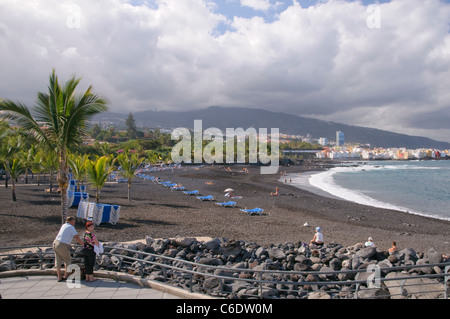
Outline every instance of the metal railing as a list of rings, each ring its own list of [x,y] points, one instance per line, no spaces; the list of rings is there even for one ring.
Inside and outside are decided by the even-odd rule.
[[[318,298],[323,297],[339,299],[380,298],[419,298],[448,299],[448,282],[450,278],[450,262],[445,263],[381,268],[374,265],[364,269],[333,271],[301,271],[265,270],[257,268],[238,268],[210,265],[143,251],[114,246],[105,245],[102,257],[97,259],[96,268],[128,273],[151,280],[165,283],[192,292],[211,295],[220,298]],[[0,278],[2,271],[9,270],[36,268],[42,270],[54,267],[54,251],[48,246],[14,247],[0,248]],[[83,263],[80,246],[72,251],[73,263]],[[427,273],[422,270],[431,267],[434,273]],[[388,273],[396,273],[389,277]]]

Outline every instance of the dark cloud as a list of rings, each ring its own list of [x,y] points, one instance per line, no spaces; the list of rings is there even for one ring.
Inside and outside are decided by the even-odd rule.
[[[359,2],[333,1],[318,1],[302,7],[295,0],[288,6],[279,6],[276,1],[233,1],[234,10],[253,7],[259,16],[222,14],[224,0],[218,4],[201,0],[160,0],[147,7],[143,1],[126,2],[117,0],[60,2],[55,0],[29,1],[3,1],[0,5],[0,49],[2,53],[0,87],[1,96],[31,103],[37,91],[45,90],[48,77],[54,66],[60,78],[65,79],[75,73],[83,79],[83,85],[93,84],[95,90],[108,98],[112,111],[130,112],[148,109],[198,109],[213,105],[261,108],[407,133],[419,131],[430,138],[450,141],[450,131],[447,127],[450,101],[450,37],[448,31],[450,5],[441,1],[397,0],[370,7]],[[266,17],[272,12],[278,12],[270,20]],[[228,26],[218,33],[218,27]]]

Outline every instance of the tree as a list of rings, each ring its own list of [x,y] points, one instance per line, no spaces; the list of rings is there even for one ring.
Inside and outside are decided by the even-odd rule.
[[[120,174],[127,179],[128,189],[128,200],[131,201],[131,188],[132,180],[135,175],[136,171],[141,163],[143,162],[144,158],[139,158],[137,154],[133,154],[128,151],[125,151],[117,156],[117,160],[121,168]]]
[[[20,159],[19,158],[15,158],[10,161],[8,161],[6,165],[11,177],[12,181],[12,200],[16,202],[15,182],[18,177],[25,171],[25,167],[22,164]]]
[[[74,154],[70,154],[69,157],[69,165],[72,171],[73,176],[77,182],[77,188],[79,192],[80,190],[80,186],[81,186],[86,174],[86,163],[88,159],[88,157],[86,154],[82,156]]]
[[[22,137],[13,130],[11,135],[9,135],[5,138],[2,139],[0,146],[0,159],[4,164],[6,172],[13,178],[10,170],[12,166],[12,161],[17,158],[22,146]],[[5,188],[8,187],[7,183],[8,179],[8,175],[5,182]],[[20,164],[16,163],[16,166]]]
[[[136,138],[137,134],[137,130],[134,118],[131,112],[130,112],[128,116],[126,121],[127,131],[127,136],[129,139],[133,139]]]
[[[7,159],[10,157],[9,151],[10,153],[9,144],[9,139],[10,141],[9,134],[14,131],[12,131],[9,126],[5,121],[0,121],[0,164],[3,164],[5,168],[5,188],[9,187],[8,186],[8,174],[6,164]]]
[[[67,160],[68,152],[81,143],[82,138],[86,133],[86,121],[96,114],[108,110],[106,101],[101,97],[92,92],[92,85],[85,92],[80,94],[76,94],[76,89],[81,79],[74,76],[67,81],[62,87],[59,82],[54,69],[49,79],[48,92],[39,92],[32,112],[27,106],[20,102],[15,102],[8,99],[0,100],[0,119],[10,119],[15,121],[21,126],[39,143],[53,149],[56,154],[58,154],[59,164],[57,179],[61,192],[61,205],[62,209],[61,220],[64,224],[67,216],[68,206],[68,201],[67,190],[69,181],[68,176],[68,162]]]
[[[107,156],[103,156],[93,161],[88,159],[85,163],[85,166],[88,182],[96,191],[96,202],[98,205],[100,198],[100,191],[103,187],[107,180],[108,176],[114,169],[113,165],[114,161],[111,157]]]

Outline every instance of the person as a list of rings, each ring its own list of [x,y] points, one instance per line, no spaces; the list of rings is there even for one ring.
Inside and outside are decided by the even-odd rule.
[[[74,237],[82,246],[83,243],[80,238],[74,226],[75,226],[76,221],[75,217],[69,216],[66,220],[66,224],[62,225],[53,243],[53,248],[55,255],[55,263],[57,274],[57,278],[58,282],[62,281],[67,279],[68,275],[68,267],[71,263],[70,245]],[[64,261],[65,267],[65,273],[62,277],[61,265]]]
[[[86,230],[83,235],[83,248],[85,268],[86,280],[91,282],[98,280],[93,277],[93,272],[95,264],[96,257],[96,253],[94,249],[95,246],[99,246],[99,243],[94,233],[93,234],[94,226],[93,222],[89,221],[85,224]]]
[[[371,237],[369,237],[367,242],[365,242],[365,247],[374,247],[376,246],[374,242],[373,243],[373,238]]]
[[[397,245],[395,241],[392,242],[392,247],[388,250],[390,254],[391,254],[395,253],[398,249],[397,250]]]
[[[313,238],[310,243],[311,244],[317,246],[323,246],[324,242],[323,238],[323,234],[321,232],[321,227],[316,227],[315,229],[315,233]]]

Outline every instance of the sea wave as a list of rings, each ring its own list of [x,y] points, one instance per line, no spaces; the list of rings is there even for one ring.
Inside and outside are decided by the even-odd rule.
[[[333,175],[340,172],[347,172],[353,170],[361,170],[365,168],[361,167],[351,167],[353,168],[336,167],[324,172],[312,175],[309,179],[309,183],[313,186],[318,188],[332,195],[342,199],[361,204],[375,207],[396,210],[406,212],[410,212],[411,210],[407,208],[383,202],[370,197],[362,193],[355,190],[348,189],[336,184],[333,178]]]
[[[335,167],[323,172],[311,175],[308,180],[310,185],[322,191],[342,199],[364,205],[369,206],[386,209],[399,211],[443,220],[450,220],[449,218],[413,210],[413,209],[377,200],[363,193],[353,189],[349,189],[339,185],[335,181],[333,177],[335,174],[345,172],[355,172],[384,169],[388,170],[397,169],[446,169],[448,168],[436,167],[427,167],[407,165],[363,165],[359,166],[345,166]]]

